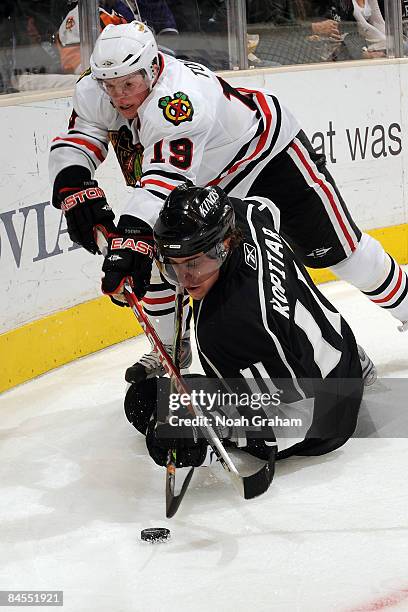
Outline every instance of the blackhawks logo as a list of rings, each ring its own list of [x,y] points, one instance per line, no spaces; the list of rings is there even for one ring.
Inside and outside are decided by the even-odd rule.
[[[177,92],[172,96],[166,96],[159,99],[158,105],[163,111],[164,118],[173,124],[178,125],[186,121],[191,121],[193,117],[194,111],[192,104],[187,95],[182,92]]]
[[[109,131],[109,138],[113,147],[127,185],[134,187],[139,183],[142,175],[143,151],[143,146],[139,143],[135,145],[132,139],[132,133],[126,126],[122,126],[118,131]]]

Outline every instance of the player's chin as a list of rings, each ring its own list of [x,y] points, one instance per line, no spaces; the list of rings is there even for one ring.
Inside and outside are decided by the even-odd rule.
[[[129,119],[133,119],[136,117],[137,113],[138,106],[136,105],[132,105],[131,107],[125,108],[120,106],[118,107],[117,108],[119,112],[124,118]]]
[[[203,298],[207,292],[207,288],[205,284],[195,286],[191,287],[185,287],[185,288],[189,294],[193,299],[198,300]]]

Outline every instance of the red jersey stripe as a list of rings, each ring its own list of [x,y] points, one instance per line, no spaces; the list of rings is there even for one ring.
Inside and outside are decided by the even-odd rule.
[[[100,148],[94,145],[83,139],[70,137],[65,137],[63,138],[59,137],[53,138],[53,142],[61,140],[62,141],[66,141],[75,143],[84,146],[94,153],[100,162],[104,162],[105,156]]]
[[[394,296],[401,286],[403,275],[402,269],[399,266],[399,273],[396,285],[394,288],[388,295],[383,298],[379,299],[372,299],[371,301],[375,303],[380,304],[388,301]]]
[[[175,296],[173,293],[173,295],[165,297],[159,298],[152,298],[144,297],[143,300],[146,304],[154,305],[155,304],[163,304],[173,302],[175,301]]]
[[[156,179],[147,179],[141,181],[141,186],[143,187],[147,184],[153,184],[162,187],[171,191],[177,186],[173,185],[172,185]]]
[[[294,149],[303,165],[314,182],[323,190],[329,201],[332,209],[346,238],[351,250],[355,251],[357,245],[353,240],[348,231],[343,218],[342,211],[339,210],[332,193],[325,182],[322,179],[318,178],[297,144],[293,142],[289,146]]]
[[[266,124],[265,129],[260,137],[254,152],[247,157],[237,162],[222,176],[209,182],[208,185],[217,185],[224,178],[228,175],[234,172],[244,163],[249,161],[259,154],[265,146],[265,144],[268,138],[272,120],[272,116],[271,111],[265,99],[265,96],[260,92],[250,90],[243,88],[239,88],[239,91],[242,91],[246,93],[253,93],[257,99],[266,119]]]

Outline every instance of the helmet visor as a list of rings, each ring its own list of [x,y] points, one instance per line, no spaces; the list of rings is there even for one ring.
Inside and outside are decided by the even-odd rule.
[[[206,252],[195,256],[191,258],[180,258],[164,257],[156,253],[157,264],[161,273],[170,283],[180,285],[188,289],[199,285],[209,279],[223,264],[228,254],[228,251],[222,241]]]
[[[109,96],[113,98],[121,96],[131,96],[139,94],[149,89],[150,84],[149,84],[145,70],[140,70],[127,75],[109,79],[97,79],[98,83]]]

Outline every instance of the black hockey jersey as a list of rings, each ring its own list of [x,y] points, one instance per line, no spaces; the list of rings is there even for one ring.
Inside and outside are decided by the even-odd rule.
[[[219,279],[202,300],[194,302],[196,340],[202,366],[208,376],[229,379],[244,377],[252,390],[275,392],[278,388],[284,390],[283,400],[290,403],[302,401],[313,395],[314,401],[308,436],[319,437],[348,437],[354,429],[362,392],[361,368],[355,338],[349,326],[339,313],[314,285],[306,270],[279,234],[279,211],[268,199],[259,197],[242,200],[231,199],[234,205],[237,223],[244,235],[243,242],[231,254],[221,269]]]

